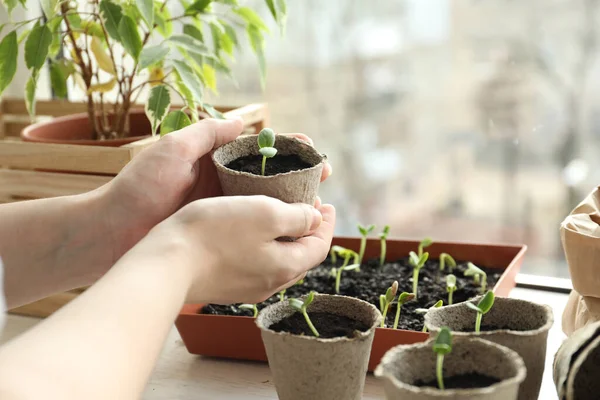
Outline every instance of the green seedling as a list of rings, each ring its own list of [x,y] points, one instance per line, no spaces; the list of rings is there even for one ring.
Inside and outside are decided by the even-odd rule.
[[[383,266],[385,262],[386,256],[387,247],[386,243],[387,237],[388,237],[390,228],[389,225],[386,225],[381,233],[379,234],[381,246],[380,261],[380,266]]]
[[[415,312],[419,314],[426,314],[429,310],[430,309],[443,307],[443,300],[440,300],[437,302],[431,307],[429,309],[423,308],[419,308],[415,309]],[[427,332],[427,328],[425,324],[423,326],[422,332]]]
[[[464,273],[464,276],[473,276],[474,284],[481,284],[481,293],[485,292],[487,288],[487,274],[482,270],[473,264],[470,261],[467,265],[467,269]]]
[[[385,295],[380,295],[380,310],[383,315],[383,318],[380,325],[382,328],[385,327],[386,316],[389,308],[395,298],[398,288],[398,282],[394,281],[391,287],[388,288]]]
[[[242,304],[238,307],[241,309],[252,310],[253,312],[253,317],[256,318],[258,314],[258,309],[256,304]]]
[[[311,291],[306,297],[304,301],[294,298],[288,300],[291,307],[297,311],[302,313],[310,329],[316,338],[320,336],[309,317],[307,311],[308,306],[313,302],[315,293],[314,291]]]
[[[448,295],[448,304],[451,305],[453,304],[453,294],[457,287],[456,286],[456,276],[452,274],[450,274],[446,276],[446,287]]]
[[[335,285],[335,290],[338,295],[340,286],[342,272],[351,270],[360,271],[359,255],[355,251],[338,246],[335,246],[331,249],[336,251],[332,254],[338,253],[336,255],[344,258],[344,261],[341,267],[331,269],[331,276],[334,276],[336,278]],[[353,259],[354,263],[350,265],[349,264],[351,258]],[[335,261],[337,262],[337,256]]]
[[[440,271],[444,271],[445,269],[446,263],[448,266],[448,272],[452,274],[453,267],[454,269],[457,265],[457,264],[453,257],[446,253],[441,253],[439,258],[440,262]]]
[[[284,301],[285,299],[285,297],[286,289],[283,289],[283,290],[279,292],[279,297],[280,301]],[[302,285],[303,284],[305,279],[303,278],[302,278],[294,284],[294,286],[298,285]]]
[[[331,263],[335,265],[337,262],[337,255],[347,250],[341,246],[335,245],[331,247],[330,252]]]
[[[415,299],[415,294],[411,293],[404,292],[398,296],[397,306],[393,329],[397,329],[399,321],[402,306],[406,303],[414,299]]]
[[[439,390],[444,390],[443,372],[443,368],[444,356],[452,352],[452,335],[450,329],[446,327],[442,327],[439,332],[433,345],[433,352],[437,354],[436,367],[436,373],[438,384]]]
[[[364,255],[366,248],[367,238],[370,233],[375,229],[375,225],[370,225],[366,227],[363,227],[360,223],[357,227],[361,235],[361,241],[359,255],[359,264],[363,262]]]
[[[423,255],[423,252],[424,248],[431,246],[433,243],[432,239],[427,237],[428,238],[425,238],[419,243],[418,248],[418,254],[419,256]]]
[[[484,315],[490,311],[494,303],[495,298],[493,291],[488,291],[481,299],[477,305],[467,301],[466,305],[477,312],[475,328],[475,333],[480,333],[482,319]]]
[[[416,299],[418,291],[418,282],[420,269],[424,266],[430,254],[426,252],[418,256],[415,252],[411,251],[409,254],[409,264],[413,266],[413,288],[412,292],[413,292]]]
[[[275,132],[269,128],[265,128],[260,131],[257,141],[258,139],[259,153],[263,156],[262,163],[261,173],[264,177],[265,173],[266,162],[267,158],[273,158],[276,154],[278,150],[274,148],[275,140]]]

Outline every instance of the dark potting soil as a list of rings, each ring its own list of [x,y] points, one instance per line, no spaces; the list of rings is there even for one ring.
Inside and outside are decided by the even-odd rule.
[[[472,373],[468,374],[459,375],[448,377],[444,377],[444,385],[445,389],[461,389],[482,388],[490,386],[501,381],[499,379],[477,373]],[[423,387],[433,387],[438,388],[437,378],[435,380],[427,382],[418,381],[414,383],[414,386]]]
[[[268,176],[309,168],[312,166],[303,160],[297,155],[277,155],[273,158],[267,159],[265,167],[265,175]],[[261,175],[263,157],[260,155],[249,155],[234,160],[227,164],[226,167],[233,170],[250,173],[256,175]]]
[[[484,326],[483,323],[479,330],[482,332],[486,332],[498,330],[503,330],[522,331],[526,331],[529,329],[519,328],[515,328],[507,326]],[[475,332],[475,327],[473,323],[473,327],[460,330],[460,332]],[[483,318],[485,319],[485,314]]]
[[[313,313],[309,313],[310,320],[319,334],[319,337],[324,338],[346,337],[351,338],[355,337],[356,331],[365,332],[370,328],[363,323],[347,317],[333,314],[318,312]],[[296,313],[270,326],[270,329],[279,332],[286,332],[298,335],[314,336],[307,323],[304,317],[301,313]]]
[[[379,298],[396,279],[399,283],[398,294],[412,291],[412,267],[408,262],[408,258],[404,258],[395,262],[386,264],[380,268],[378,260],[373,259],[362,265],[360,271],[344,271],[342,276],[339,294],[358,298],[371,303],[379,309]],[[423,315],[414,311],[418,308],[429,308],[441,299],[447,305],[447,296],[445,280],[448,272],[439,271],[439,260],[432,259],[427,261],[425,266],[420,270],[417,300],[409,302],[402,306],[398,329],[421,331],[423,327]],[[285,297],[297,297],[307,294],[312,290],[322,294],[335,294],[335,278],[330,273],[333,266],[329,258],[319,266],[308,272],[303,284],[293,286],[286,291]],[[466,261],[459,263],[453,272],[457,279],[457,288],[453,295],[454,303],[466,301],[481,294],[479,285],[474,284],[472,277],[463,277],[464,272],[467,268]],[[206,305],[201,312],[206,314],[221,315],[252,316],[252,311],[240,309],[235,305]],[[501,268],[491,268],[479,267],[487,273],[488,288],[492,288],[496,283],[503,272]],[[395,303],[389,307],[386,319],[386,327],[392,327],[396,310]],[[264,302],[257,305],[259,310],[270,304],[280,301],[277,293]],[[338,260],[337,266],[342,265],[342,260]]]

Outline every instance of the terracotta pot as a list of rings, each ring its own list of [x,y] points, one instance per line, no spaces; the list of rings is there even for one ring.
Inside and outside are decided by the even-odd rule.
[[[132,110],[130,113],[131,136],[118,139],[100,141],[92,139],[92,126],[88,118],[88,113],[75,114],[62,117],[53,118],[52,120],[36,123],[27,127],[22,131],[21,136],[23,140],[29,142],[96,146],[115,147],[121,146],[144,138],[150,136],[151,132],[151,126],[143,110]]]
[[[287,203],[305,203],[313,205],[317,195],[325,157],[317,152],[313,147],[298,139],[282,135],[278,135],[275,142],[275,147],[278,151],[277,155],[286,155],[295,154],[310,165],[310,168],[269,176],[262,176],[233,170],[226,167],[227,164],[241,157],[251,155],[260,155],[256,135],[244,135],[235,140],[220,147],[214,152],[212,157],[217,169],[224,195],[228,196],[241,195],[264,195],[276,198]],[[277,156],[267,162],[274,162]]]
[[[369,303],[355,298],[335,295],[315,295],[314,301],[308,308],[308,314],[319,312],[343,316],[362,322],[369,327],[368,331],[357,333],[354,338],[341,337],[325,339],[304,335],[296,335],[285,332],[276,332],[270,329],[272,325],[296,313],[286,302],[275,303],[261,310],[256,320],[256,324],[261,331],[262,340],[266,349],[269,364],[278,396],[280,400],[329,400],[334,399],[361,400],[371,347],[377,325],[381,322],[382,316],[378,309]]]
[[[451,389],[441,390],[431,387],[420,387],[413,385],[419,381],[429,382],[436,380],[436,355],[432,350],[432,339],[420,344],[400,346],[395,347],[385,354],[380,364],[375,371],[375,376],[384,381],[384,387],[387,399],[433,400],[438,399],[499,400],[517,400],[519,386],[526,376],[526,369],[522,358],[515,352],[503,346],[483,340],[472,338],[453,342],[451,353],[444,357],[444,378],[476,372],[499,379],[501,381],[485,388],[463,389]]]
[[[188,351],[192,354],[223,358],[244,360],[267,361],[265,350],[260,337],[260,330],[253,324],[254,319],[250,317],[226,316],[200,314],[203,304],[188,304],[183,307],[175,323],[181,337]],[[497,296],[508,296],[515,285],[515,278],[521,266],[526,250],[526,246],[503,246],[478,244],[436,242],[427,249],[432,258],[439,257],[440,252],[448,252],[458,260],[469,260],[478,265],[504,270],[502,275],[493,290]],[[426,333],[377,327],[374,339],[369,364],[369,371],[373,371],[387,350],[397,345],[423,342],[430,336]],[[390,239],[387,243],[387,260],[396,260],[406,256],[419,245],[417,241],[394,240]],[[348,248],[359,248],[360,238],[351,238],[335,237],[332,244]],[[365,255],[368,258],[378,257],[380,250],[378,239],[368,239]]]
[[[597,399],[600,388],[599,372],[600,368],[600,321],[578,329],[564,341],[555,356],[553,368],[554,383],[560,400],[574,400]]]
[[[476,313],[464,303],[429,310],[425,316],[425,323],[430,331],[431,336],[436,336],[442,326],[447,326],[452,332],[455,340],[473,337],[478,337],[507,347],[517,352],[524,360],[527,370],[527,377],[521,386],[519,392],[519,400],[529,400],[538,398],[544,370],[548,332],[554,321],[552,309],[546,305],[541,305],[524,300],[496,297],[494,305],[490,311],[482,317],[482,332],[478,334],[474,333]],[[507,327],[507,329],[483,331],[483,328],[490,327]],[[471,301],[476,303],[480,297]],[[470,330],[470,332],[459,332],[465,330]]]

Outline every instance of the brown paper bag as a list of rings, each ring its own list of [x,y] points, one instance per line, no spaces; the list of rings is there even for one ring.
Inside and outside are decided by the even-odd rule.
[[[600,320],[600,187],[597,187],[580,203],[562,223],[560,229],[562,243],[574,289],[571,293],[562,318],[562,329],[566,335],[570,335],[576,330],[590,323]]]

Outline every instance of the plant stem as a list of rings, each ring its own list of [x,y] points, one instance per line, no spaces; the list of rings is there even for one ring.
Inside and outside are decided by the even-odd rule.
[[[385,323],[388,310],[390,305],[388,304],[386,304],[383,314],[383,318],[381,322],[381,327],[383,328],[385,327]]]
[[[393,329],[397,329],[399,321],[400,314],[401,312],[401,308],[403,306],[399,303],[398,302],[397,307],[396,314],[393,326]]]
[[[341,278],[342,270],[343,272],[343,267],[339,267],[341,268],[338,268],[336,276],[335,290],[336,294],[339,294]]]
[[[253,317],[256,318],[258,314],[258,309],[256,304],[254,304],[253,311]]]
[[[305,308],[302,312],[308,325],[312,332],[316,337],[318,337],[320,336],[318,332],[312,323],[307,313],[306,309]]]
[[[440,390],[444,390],[443,373],[443,366],[444,356],[443,354],[439,354],[437,355],[436,368],[436,372],[438,384],[438,386]]]
[[[427,332],[428,330],[425,324],[423,326],[422,332]]]
[[[266,161],[267,157],[265,156],[264,155],[262,160],[262,164],[261,173],[263,177],[265,174]]]
[[[481,312],[478,312],[476,318],[475,332],[478,333],[480,333],[481,324],[483,315]]]
[[[453,304],[453,290],[450,290],[448,293],[448,304],[451,305]]]
[[[285,299],[285,289],[281,291],[280,290],[279,297],[281,302],[283,302]]]
[[[386,255],[386,241],[385,239],[381,239],[381,251],[380,262],[380,266],[383,266],[385,261]]]
[[[413,291],[412,291],[415,295],[415,300],[417,297],[418,284],[419,274],[419,268],[414,268],[413,271]]]
[[[362,264],[362,262],[364,255],[366,247],[366,237],[363,236],[361,239],[360,249],[359,254],[359,264]]]

